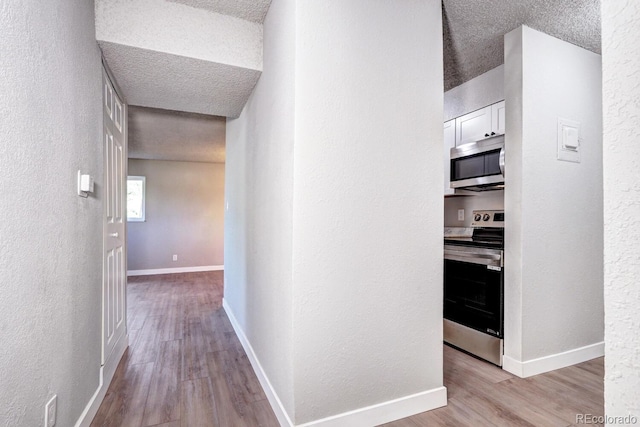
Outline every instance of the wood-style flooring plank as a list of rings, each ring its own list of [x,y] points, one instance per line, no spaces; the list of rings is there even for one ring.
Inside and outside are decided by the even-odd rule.
[[[132,354],[130,363],[134,364],[141,363],[150,363],[155,361],[156,359],[159,346],[159,337],[160,327],[162,323],[162,316],[148,316],[138,334],[136,342],[131,346]]]
[[[210,379],[207,377],[191,380],[181,382],[182,388],[182,392],[181,427],[210,427],[219,425],[218,416]]]
[[[148,426],[165,423],[180,420],[181,390],[182,341],[178,340],[173,341],[166,341],[161,343],[154,369],[147,401],[144,412],[143,425]]]
[[[256,427],[281,427],[274,412],[270,404],[267,399],[263,399],[251,403],[252,410],[257,423]]]
[[[244,351],[234,348],[221,352],[226,366],[225,373],[226,379],[232,391],[236,397],[244,402],[253,402],[264,398],[264,393],[256,376]]]
[[[172,421],[172,422],[160,424],[157,424],[153,426],[148,426],[151,427],[180,427],[180,421]]]
[[[576,413],[591,413],[595,415],[603,415],[603,357],[576,365],[525,379],[518,378],[492,365],[452,348],[444,347],[444,385],[448,388],[448,406],[423,413],[387,424],[388,427],[496,426],[500,427],[525,426],[566,427],[576,422]]]
[[[488,412],[494,411],[495,416],[485,416],[486,418],[494,420],[497,425],[507,423],[511,418],[516,417],[535,426],[547,425],[560,427],[566,425],[566,421],[547,410],[544,406],[534,405],[525,397],[509,388],[513,381],[517,382],[518,380],[508,380],[495,385],[492,387],[487,387],[482,395],[470,393],[466,393],[459,397],[462,400],[475,407],[484,406]]]
[[[496,425],[505,424],[516,427],[536,427],[546,423],[560,421],[560,425],[565,424],[562,420],[549,419],[548,417],[537,417],[537,413],[529,414],[527,408],[527,402],[518,399],[514,406],[514,399],[495,399],[490,390],[487,390],[487,392],[481,395],[473,393],[467,393],[463,395],[458,399],[452,399],[450,402],[455,406],[462,402],[465,406],[470,408],[483,417],[486,425]]]
[[[199,320],[195,320],[186,324],[185,333],[183,340],[184,344],[182,358],[182,369],[181,373],[183,381],[207,377],[208,375],[208,370],[206,357],[208,348],[207,341],[203,333],[202,327]]]
[[[122,375],[113,381],[108,393],[109,397],[105,396],[101,409],[106,404],[106,411],[102,414],[98,412],[91,425],[97,427],[139,427],[142,423],[143,413],[146,402],[154,366],[152,362],[145,364],[132,364],[128,365]]]
[[[381,425],[381,427],[420,427],[417,423],[413,421],[411,417],[407,417],[409,418],[405,418]]]

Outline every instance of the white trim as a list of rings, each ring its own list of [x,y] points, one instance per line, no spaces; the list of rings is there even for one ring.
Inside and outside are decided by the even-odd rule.
[[[551,355],[523,362],[518,361],[515,359],[505,355],[503,358],[503,369],[519,377],[524,378],[559,369],[587,361],[596,358],[604,356],[604,342],[600,342],[594,344]]]
[[[224,270],[224,265],[212,265],[210,266],[198,266],[190,267],[168,268],[153,269],[137,270],[131,270],[127,271],[127,276],[142,276],[146,275],[167,274],[184,273],[193,272],[216,271]]]
[[[104,398],[115,373],[117,367],[128,346],[128,335],[124,335],[124,339],[119,340],[119,341],[114,348],[112,357],[115,357],[116,362],[112,364],[112,367],[108,373],[104,371],[104,366],[100,366],[99,377],[99,385],[96,391],[91,398],[75,424],[75,427],[89,427],[99,408]]]
[[[411,395],[362,408],[300,425],[300,427],[341,427],[346,426],[361,427],[365,427],[384,424],[420,413],[442,407],[447,405],[447,391],[446,387],[438,387],[433,389]]]
[[[447,404],[447,390],[444,386],[370,406],[362,408],[299,425],[299,427],[320,427],[365,426],[379,425],[444,406]],[[223,307],[246,353],[273,410],[281,426],[288,427],[294,426],[277,394],[262,367],[251,345],[239,324],[226,300],[223,298]]]
[[[244,333],[226,300],[223,297],[223,307],[237,336],[241,343],[254,370],[272,408],[281,426],[292,427],[293,424],[286,411],[275,390],[271,384],[254,351],[248,339]]]

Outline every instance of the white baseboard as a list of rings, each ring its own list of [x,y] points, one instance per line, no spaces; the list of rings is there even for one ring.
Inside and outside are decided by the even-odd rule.
[[[566,367],[604,356],[604,342],[600,342],[594,344],[547,356],[523,362],[517,360],[506,355],[503,358],[503,369],[519,377],[524,378]]]
[[[303,424],[298,427],[341,427],[346,425],[356,427],[361,426],[365,427],[382,424],[447,405],[447,391],[445,387],[439,387],[434,389],[355,410]],[[251,345],[225,299],[223,299],[223,307],[247,355],[273,410],[281,426],[286,427],[295,427],[262,367]]]
[[[115,373],[117,367],[128,346],[128,334],[123,337],[113,350],[115,359],[116,362],[111,366],[114,366],[105,373],[105,366],[100,366],[99,377],[99,385],[96,391],[93,395],[82,413],[75,424],[75,427],[89,427],[99,408],[104,398]]]
[[[419,413],[446,406],[447,402],[447,390],[444,386],[430,390],[393,400],[347,412],[333,416],[300,425],[300,427],[341,427],[345,426],[362,427],[376,426],[414,415]]]
[[[148,275],[167,274],[184,273],[193,272],[216,271],[224,270],[224,265],[212,265],[210,266],[198,266],[190,267],[168,268],[155,269],[135,270],[131,270],[127,271],[127,276],[141,276]]]
[[[223,307],[237,336],[243,347],[260,383],[275,414],[281,426],[292,427],[293,424],[286,411],[283,405],[265,373],[253,349],[226,300],[223,297]]]

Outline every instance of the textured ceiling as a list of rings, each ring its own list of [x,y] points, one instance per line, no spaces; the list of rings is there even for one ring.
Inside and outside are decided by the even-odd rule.
[[[193,7],[207,10],[222,14],[227,15],[254,22],[263,23],[271,2],[271,0],[168,0],[174,2],[179,3]]]
[[[260,76],[260,71],[209,61],[205,61],[180,55],[176,55],[119,44],[100,41],[99,45],[108,64],[124,94],[126,102],[131,105],[230,117],[238,117]]]
[[[226,119],[222,117],[149,108],[130,106],[128,115],[129,145],[129,158],[162,160],[210,162],[221,163],[225,161],[225,141]]]
[[[600,0],[443,0],[444,68],[445,91],[455,87],[481,74],[498,66],[504,62],[504,50],[503,36],[520,25],[524,25],[600,54]]]
[[[236,117],[240,114],[262,71],[263,28],[261,24],[171,1],[155,0],[96,0],[96,38],[106,61],[123,93],[126,102],[131,105],[230,117]]]

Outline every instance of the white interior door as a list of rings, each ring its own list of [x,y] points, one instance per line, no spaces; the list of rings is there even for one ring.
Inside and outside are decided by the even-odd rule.
[[[126,272],[125,239],[126,203],[125,195],[126,171],[126,106],[119,98],[107,74],[103,70],[103,127],[104,183],[103,248],[103,284],[102,309],[103,313],[102,330],[102,363],[108,371],[114,370],[119,360],[119,352],[113,352],[116,347],[126,346]]]

